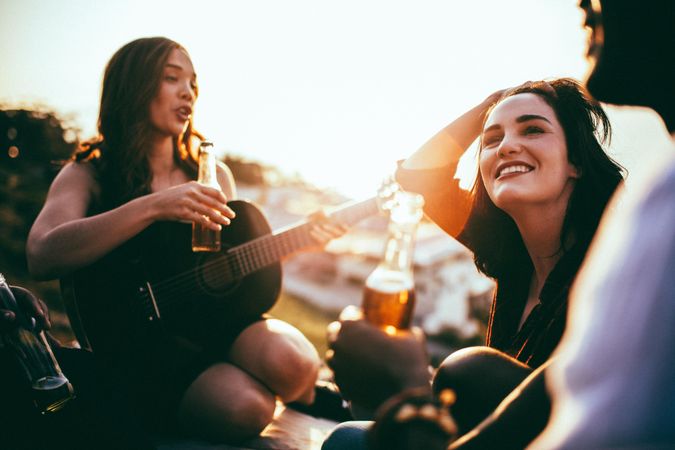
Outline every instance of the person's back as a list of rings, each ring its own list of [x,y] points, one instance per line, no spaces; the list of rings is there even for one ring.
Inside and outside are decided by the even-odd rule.
[[[605,217],[585,267],[572,293],[568,328],[557,353],[558,359],[550,369],[548,383],[553,395],[553,413],[547,429],[529,448],[535,449],[622,448],[674,448],[675,430],[672,417],[675,410],[675,363],[672,346],[675,341],[675,278],[672,271],[675,264],[675,144],[669,155],[658,160],[646,156],[643,169],[613,213]],[[675,74],[672,52],[675,47],[675,4],[666,0],[654,1],[638,6],[628,0],[581,2],[587,14],[586,25],[594,29],[588,55],[594,65],[587,82],[590,92],[599,100],[611,103],[648,106],[660,113],[671,135],[675,130],[675,97],[672,87]]]

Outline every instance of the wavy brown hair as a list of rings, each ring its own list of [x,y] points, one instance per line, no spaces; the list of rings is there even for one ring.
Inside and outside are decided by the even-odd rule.
[[[152,178],[148,157],[153,126],[150,121],[150,103],[158,93],[165,65],[174,48],[188,53],[181,45],[165,37],[139,38],[126,44],[115,53],[106,66],[103,81],[98,122],[98,136],[82,145],[80,149],[74,156],[75,161],[92,161],[96,167],[96,171],[101,190],[101,203],[107,207],[114,207],[142,195],[150,193]],[[193,137],[202,138],[194,129],[191,118],[186,129],[174,142],[174,157],[178,165],[191,176],[196,175],[197,163]]]
[[[611,137],[611,125],[603,109],[575,79],[561,78],[550,81],[529,82],[505,92],[485,116],[486,121],[493,107],[506,98],[523,93],[532,93],[538,95],[553,109],[561,125],[565,135],[569,162],[576,167],[580,175],[569,200],[561,234],[560,253],[564,253],[574,246],[583,246],[584,252],[590,243],[608,201],[623,178],[624,169],[607,155],[602,144],[608,144]],[[495,205],[489,197],[479,173],[473,188],[473,204],[469,218],[459,238],[474,250],[474,259],[477,266],[482,272],[496,279],[510,275],[515,271],[521,273],[533,266],[516,224],[510,216]],[[478,145],[482,149],[482,140]]]

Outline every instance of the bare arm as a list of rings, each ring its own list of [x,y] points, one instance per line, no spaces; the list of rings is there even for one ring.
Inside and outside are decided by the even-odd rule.
[[[459,117],[435,135],[399,166],[395,178],[404,189],[422,194],[425,199],[424,212],[450,236],[458,237],[470,214],[472,203],[470,194],[459,186],[459,181],[453,178],[452,167],[456,167],[463,153],[479,135],[486,112],[502,95],[503,91],[497,91],[489,96],[482,102]]]
[[[412,155],[404,161],[402,166],[407,169],[425,169],[442,167],[451,163],[456,163],[471,144],[480,134],[485,114],[489,107],[499,99],[503,92],[500,90],[490,95],[483,101],[456,119],[437,133]]]
[[[233,175],[231,171],[227,165],[219,161],[217,164],[217,180],[224,194],[228,201],[237,199],[237,195],[235,181]]]
[[[86,164],[71,163],[64,167],[51,186],[46,201],[29,234],[27,245],[27,255],[29,270],[38,279],[56,278],[92,263],[158,220],[199,221],[214,229],[219,229],[221,225],[227,225],[234,214],[225,204],[227,198],[220,190],[202,186],[195,182],[190,182],[137,198],[114,209],[88,218],[87,212],[97,187],[91,167]]]

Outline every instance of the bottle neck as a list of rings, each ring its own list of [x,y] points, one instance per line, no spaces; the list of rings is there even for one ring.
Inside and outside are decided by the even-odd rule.
[[[216,187],[218,186],[216,167],[216,159],[214,154],[209,151],[201,151],[199,155],[199,163],[198,182],[201,184]]]
[[[398,271],[409,274],[412,270],[412,262],[414,246],[414,236],[416,228],[416,224],[407,224],[403,225],[392,222],[389,226],[389,235],[386,244],[384,258],[380,266],[388,270]]]
[[[0,308],[10,310],[16,312],[18,309],[17,303],[11,290],[3,275],[0,273]]]

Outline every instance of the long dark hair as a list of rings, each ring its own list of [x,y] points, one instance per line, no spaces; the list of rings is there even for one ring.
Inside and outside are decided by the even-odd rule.
[[[99,136],[83,144],[74,157],[75,161],[94,160],[101,189],[101,200],[104,205],[113,207],[150,192],[152,179],[148,158],[152,130],[150,120],[150,103],[158,93],[165,65],[174,48],[188,53],[181,45],[165,37],[138,38],[118,50],[109,61],[104,74],[98,122]],[[174,159],[190,175],[196,174],[197,163],[193,143],[193,136],[202,137],[193,130],[191,118],[185,132],[174,141]]]
[[[506,92],[492,107],[510,96],[525,93],[532,93],[541,97],[554,111],[565,133],[569,162],[575,166],[580,175],[575,184],[574,190],[569,200],[561,234],[560,251],[564,253],[572,245],[588,246],[597,228],[599,221],[610,198],[623,177],[624,169],[603,151],[603,144],[609,144],[611,136],[611,126],[608,118],[599,103],[593,99],[577,81],[569,78],[562,78],[550,81],[529,82]],[[532,263],[515,222],[510,216],[496,206],[489,197],[479,173],[473,188],[473,204],[469,218],[460,236],[461,240],[474,249],[474,259],[477,266],[483,273],[496,279],[532,267]]]

